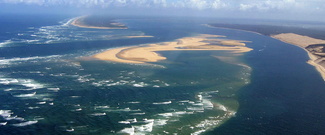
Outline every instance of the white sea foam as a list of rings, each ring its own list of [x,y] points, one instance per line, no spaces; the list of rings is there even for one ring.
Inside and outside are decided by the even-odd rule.
[[[136,123],[137,121],[137,119],[135,118],[131,119],[127,119],[126,121],[129,121],[131,123]]]
[[[132,113],[129,115],[145,115],[147,113],[144,112],[140,112],[142,113]]]
[[[204,108],[207,109],[213,109],[214,107],[213,103],[209,100],[205,99],[203,99],[202,102]]]
[[[12,114],[11,110],[0,110],[0,116],[5,117],[10,117],[13,113]]]
[[[202,100],[202,95],[198,94],[200,95],[197,95],[198,100]]]
[[[0,42],[0,47],[6,47],[8,45],[13,43],[13,41],[11,40],[5,40],[4,42]]]
[[[10,81],[4,79],[0,79],[0,84],[9,85],[10,83]]]
[[[139,111],[137,110],[132,110],[129,108],[123,108],[125,109],[120,109],[116,111],[123,111],[127,112],[132,111]]]
[[[173,115],[173,113],[162,113],[157,115],[160,115],[158,116],[168,117],[172,117]]]
[[[75,109],[74,111],[82,111],[82,108],[77,108],[79,109]]]
[[[35,107],[29,107],[27,108],[31,110],[35,109],[37,109],[41,108],[37,106]]]
[[[198,135],[206,131],[207,130],[201,130],[197,131],[193,133],[190,134],[192,135]]]
[[[130,124],[130,121],[120,121],[117,123],[124,124]]]
[[[74,132],[75,131],[74,128],[69,128],[65,130],[68,132]]]
[[[70,96],[70,98],[81,98],[81,96]]]
[[[15,120],[22,121],[25,119],[17,116],[12,116],[14,113],[10,110],[0,110],[0,116],[4,119],[8,121],[11,120]]]
[[[16,124],[13,124],[13,126],[20,127],[31,125],[38,123],[38,121],[27,121],[25,122],[20,123]]]
[[[194,111],[204,111],[204,108],[202,107],[187,107],[187,110]]]
[[[59,88],[46,88],[49,90],[55,91],[59,91],[61,89]]]
[[[190,104],[195,104],[195,102],[191,101],[187,102]]]
[[[142,102],[136,101],[132,101],[134,102],[129,102],[127,103],[134,104],[138,104]]]
[[[130,128],[126,128],[118,132],[119,133],[123,134],[134,135],[135,133],[135,128],[133,126]]]
[[[106,109],[111,107],[109,106],[96,106],[93,108],[98,109]]]
[[[111,83],[106,85],[106,86],[110,86],[121,85],[121,83],[119,82],[115,82],[117,83]]]
[[[133,126],[135,128],[135,132],[138,133],[143,133],[144,134],[152,132],[154,123],[154,119],[151,119],[143,121],[148,124],[141,125]]]
[[[44,85],[39,83],[37,83],[33,81],[34,82],[28,83],[22,83],[20,84],[30,89],[27,90],[31,90],[44,88]]]
[[[154,123],[154,126],[162,126],[167,124],[168,120],[164,119],[156,119]]]
[[[12,42],[17,43],[40,44],[49,44],[61,42],[81,41],[102,40],[120,39],[125,38],[131,34],[129,33],[136,35],[143,35],[143,32],[136,31],[124,33],[113,31],[92,30],[90,35],[90,31],[85,29],[80,29],[74,26],[70,25],[71,23],[75,18],[72,18],[72,19],[61,21],[59,25],[44,26],[39,28],[31,27],[29,27],[29,30],[18,33],[17,32],[18,38],[13,38],[9,40],[3,41],[0,42],[0,47],[3,47],[9,45],[7,44],[12,44]]]
[[[219,109],[226,112],[229,110],[223,105],[218,103],[218,104],[215,105],[219,108],[217,109]]]
[[[61,26],[66,26],[64,27],[69,26],[70,26],[70,25],[74,20],[78,18],[79,17],[74,17],[76,18],[72,18],[65,22],[59,22],[63,25]]]
[[[94,113],[89,115],[96,116],[105,116],[107,114],[105,113]]]
[[[144,87],[148,84],[143,83],[145,82],[139,82],[141,83],[133,84],[134,87]]]
[[[32,97],[36,95],[36,92],[32,92],[34,93],[26,94],[14,95],[14,97],[22,97],[20,98],[27,97]]]
[[[207,131],[208,130],[212,129],[218,125],[220,125],[222,121],[225,118],[223,117],[219,119],[218,117],[212,117],[214,118],[207,119],[203,121],[202,121],[194,126],[193,129],[197,130],[196,131],[190,134],[193,135],[197,135],[202,134],[202,133]]]
[[[36,104],[42,105],[47,103],[44,101],[42,102],[37,102]]]
[[[143,122],[148,123],[154,122],[154,119],[149,119],[145,118],[144,117]]]
[[[4,126],[7,125],[7,122],[2,122],[1,121],[0,126]]]
[[[169,101],[165,102],[156,102],[152,104],[157,105],[158,105],[171,104],[172,102],[173,101]]]
[[[39,121],[39,120],[43,120],[46,119],[40,116],[36,116],[35,115],[34,120]]]
[[[24,121],[24,118],[16,116],[11,116],[7,117],[4,117],[5,120],[10,121],[11,120]]]
[[[198,106],[203,106],[203,103],[201,101],[200,103],[195,103],[191,105]]]
[[[187,100],[184,100],[182,101],[177,101],[181,103],[187,103],[191,101]]]
[[[20,57],[16,58],[4,59],[0,59],[0,64],[5,65],[11,64],[14,63],[25,62],[39,60],[49,59],[54,58],[58,58],[62,56],[58,55],[51,55],[49,56],[36,56],[30,57],[18,58]]]
[[[179,115],[188,114],[192,114],[192,112],[180,111],[178,112],[174,112],[174,114]]]
[[[4,91],[10,91],[14,89],[11,88],[7,88],[9,89],[4,89]]]

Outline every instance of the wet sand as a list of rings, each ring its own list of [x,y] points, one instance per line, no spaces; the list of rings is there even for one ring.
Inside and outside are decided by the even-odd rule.
[[[218,37],[223,37],[225,36],[213,35],[202,34],[197,36],[191,37],[187,37],[179,39],[175,41],[144,45],[138,46],[126,47],[111,49],[101,53],[94,55],[93,57],[98,59],[122,63],[144,64],[150,62],[157,62],[162,60],[166,60],[167,58],[159,54],[160,51],[190,51],[197,50],[195,51],[218,50],[222,50],[229,51],[233,53],[241,53],[251,51],[252,49],[245,46],[245,41],[228,40],[218,39]]]

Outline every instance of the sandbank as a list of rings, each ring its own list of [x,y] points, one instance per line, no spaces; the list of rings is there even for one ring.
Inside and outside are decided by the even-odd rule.
[[[290,44],[295,45],[303,49],[307,52],[310,59],[307,63],[308,63],[316,67],[317,70],[321,75],[325,82],[325,67],[324,63],[323,66],[321,63],[325,61],[325,58],[315,55],[311,52],[306,49],[308,46],[316,44],[325,44],[325,40],[317,39],[306,36],[296,34],[292,33],[281,33],[283,34],[272,35],[271,37]]]
[[[111,49],[101,53],[94,55],[93,57],[98,59],[122,63],[144,64],[150,62],[155,62],[168,59],[158,53],[161,51],[192,51],[221,50],[230,51],[233,53],[241,53],[251,51],[252,49],[245,46],[245,41],[242,41],[218,39],[218,37],[223,37],[225,36],[214,35],[202,34],[197,36],[189,37],[182,38],[175,41],[144,45],[132,47],[126,47]]]
[[[110,23],[110,25],[114,26],[112,27],[108,27],[98,26],[94,26],[88,25],[84,23],[84,19],[88,16],[80,16],[82,17],[78,17],[74,19],[71,23],[71,25],[72,25],[83,28],[87,28],[100,29],[127,29],[127,27],[122,24],[113,22],[114,23]]]
[[[144,38],[155,37],[153,36],[148,36],[144,35],[142,36],[125,36],[125,38]]]

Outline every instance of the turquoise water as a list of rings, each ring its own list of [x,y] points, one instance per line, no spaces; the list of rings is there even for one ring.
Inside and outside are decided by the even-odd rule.
[[[323,82],[318,74],[311,66],[306,64],[307,56],[303,51],[265,36],[244,31],[205,27],[205,21],[162,18],[122,19],[118,21],[126,24],[130,28],[126,30],[100,30],[74,27],[68,24],[73,17],[58,16],[49,21],[45,21],[47,17],[40,16],[38,21],[32,19],[24,23],[24,18],[15,20],[13,16],[3,16],[7,21],[1,22],[6,29],[1,32],[0,41],[0,134],[95,134],[198,134],[205,132],[213,134],[243,133],[248,134],[253,130],[257,133],[263,133],[268,129],[277,128],[275,124],[262,124],[264,128],[253,129],[260,115],[278,116],[285,112],[298,111],[285,109],[290,105],[294,106],[298,102],[301,108],[315,108],[306,102],[302,103],[292,96],[282,94],[293,94],[287,86],[293,86],[300,94],[311,91],[302,83],[296,86],[297,81],[314,80],[307,86],[314,86],[314,92],[323,88]],[[239,55],[224,51],[170,51],[160,53],[168,59],[149,65],[124,64],[91,59],[87,57],[111,48],[169,41],[184,37],[197,35],[198,34],[211,34],[228,36],[223,39],[247,40],[252,42],[247,44],[253,51]],[[128,39],[124,36],[136,36],[147,35],[155,37]],[[284,123],[292,123],[290,117],[275,117],[283,119]],[[278,100],[268,100],[270,95],[283,97]],[[310,114],[316,118],[321,117],[320,112]],[[265,123],[270,123],[273,117],[267,117]],[[278,130],[279,133],[287,133],[287,130]],[[316,99],[322,97],[321,91]],[[298,79],[302,76],[308,76],[304,79]],[[286,102],[288,106],[280,106]],[[247,118],[254,120],[247,122]],[[11,23],[13,20],[20,23]]]
[[[86,58],[92,55],[110,48],[122,46],[132,46],[141,44],[171,41],[182,37],[200,34],[225,34],[221,31],[203,26],[196,22],[182,23],[177,21],[147,20],[119,20],[127,25],[131,29],[125,30],[102,30],[79,28],[69,25],[70,19],[59,20],[59,24],[46,26],[28,27],[27,31],[21,30],[13,37],[8,36],[2,43],[1,54],[1,76],[0,80],[1,92],[0,120],[2,124],[0,133],[7,134],[150,134],[197,134],[212,129],[229,119],[235,116],[238,106],[236,92],[242,87],[249,83],[251,69],[240,60],[241,56],[225,51],[174,51],[160,52],[168,59],[149,65],[142,65],[124,64],[97,60]],[[128,39],[124,36],[132,36],[144,35],[155,36],[152,38]]]

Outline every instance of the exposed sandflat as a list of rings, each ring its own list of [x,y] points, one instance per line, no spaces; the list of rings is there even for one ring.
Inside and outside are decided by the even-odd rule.
[[[240,41],[232,40],[229,41],[225,40],[217,39],[217,37],[221,37],[223,36],[202,34],[197,36],[191,37],[187,37],[179,39],[175,41],[169,42],[165,42],[133,47],[127,47],[111,49],[102,53],[97,54],[92,57],[102,60],[105,60],[123,63],[128,63],[141,64],[149,62],[156,62],[167,58],[158,54],[159,51],[182,51],[195,50],[199,51],[210,50],[226,50],[231,51],[234,53],[240,53],[247,52],[253,49],[246,47],[244,41]]]

